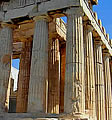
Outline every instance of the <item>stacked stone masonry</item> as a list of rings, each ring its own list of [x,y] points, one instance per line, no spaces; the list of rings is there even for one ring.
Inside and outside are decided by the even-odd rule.
[[[99,1],[95,0],[2,0],[0,3],[0,72],[0,120],[69,120],[112,120],[112,40],[109,39],[109,34],[107,34],[105,29],[102,25],[102,21],[98,19],[97,13],[94,13],[92,9],[93,5],[97,5]],[[13,91],[13,81],[11,78],[11,67],[12,59],[20,59],[19,74],[18,80],[17,91]],[[67,19],[67,24],[60,18],[65,16]],[[16,112],[14,113],[8,113],[10,112]]]

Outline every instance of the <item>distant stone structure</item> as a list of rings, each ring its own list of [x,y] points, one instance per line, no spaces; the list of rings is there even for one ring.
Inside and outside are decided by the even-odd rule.
[[[112,86],[111,82],[112,72],[112,40],[109,39],[109,35],[106,33],[105,29],[102,25],[101,20],[98,20],[97,14],[92,11],[93,5],[97,5],[98,1],[96,0],[1,0],[0,5],[0,65],[0,120],[43,120],[47,119],[50,120],[54,119],[65,120],[112,120]],[[18,82],[18,87],[16,93],[12,92],[12,83],[10,78],[11,66],[11,60],[16,58],[20,59],[19,75]],[[67,16],[67,24],[59,17]],[[10,104],[10,108],[9,112],[17,112],[15,113],[6,113],[8,104]],[[9,99],[9,103],[7,102]]]

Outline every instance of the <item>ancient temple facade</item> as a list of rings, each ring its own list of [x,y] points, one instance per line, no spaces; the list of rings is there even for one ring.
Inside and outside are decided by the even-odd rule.
[[[98,20],[97,13],[94,13],[92,9],[94,4],[95,5],[99,4],[97,0],[1,0],[0,3],[0,72],[0,120],[56,120],[112,120],[112,58],[112,41],[106,31],[102,24],[101,20]],[[20,62],[17,91],[13,92],[13,81],[11,78],[11,67],[12,59],[16,59],[20,59]],[[67,24],[60,18],[65,16],[67,19]]]

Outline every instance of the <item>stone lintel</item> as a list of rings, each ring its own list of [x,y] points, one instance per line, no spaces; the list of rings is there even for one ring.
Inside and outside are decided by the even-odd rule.
[[[1,22],[1,26],[2,28],[7,27],[14,29],[15,29],[19,26],[16,25],[3,22]]]
[[[51,13],[53,12],[54,14],[57,13],[58,13],[56,16],[56,17],[60,16],[60,13],[62,17],[63,16],[65,15],[62,15],[65,8],[66,9],[72,7],[76,7],[80,6],[81,2],[80,4],[80,0],[70,1],[72,0],[61,0],[61,4],[60,5],[60,0],[51,0],[53,1],[49,0],[51,1],[43,2],[39,4],[38,5],[36,8],[36,5],[34,9],[31,10],[33,11],[31,11],[27,14],[31,17],[38,16],[42,14],[48,13],[52,12]],[[38,11],[37,12],[37,7],[38,7]],[[59,13],[58,12],[59,10]],[[61,11],[63,12],[60,12]]]
[[[5,16],[3,21],[5,22],[9,22],[13,19],[27,16],[30,11],[32,11],[32,10],[35,6],[36,5],[32,5],[22,8],[17,9],[9,10],[5,13]]]
[[[28,15],[28,16],[32,17],[40,15],[44,13],[45,13],[61,9],[63,10],[63,9],[73,6],[80,6],[80,0],[70,1],[72,0],[68,0],[64,1],[66,0],[61,0],[61,4],[60,5],[60,0],[50,0],[48,1],[42,2],[38,4],[33,4],[29,6],[26,6],[22,8],[20,8],[9,10],[5,13],[4,12],[0,12],[1,20],[2,22],[2,20],[6,22],[8,22],[12,20],[13,19],[23,17]]]

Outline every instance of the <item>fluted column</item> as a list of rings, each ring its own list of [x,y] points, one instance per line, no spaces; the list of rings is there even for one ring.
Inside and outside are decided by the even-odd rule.
[[[49,68],[48,79],[49,79],[48,82],[48,112],[51,113],[59,114],[60,97],[60,82],[59,67],[60,58],[59,47],[59,40],[57,39],[50,39],[49,42],[49,61],[48,70]]]
[[[6,108],[5,109],[5,105],[7,94],[7,92],[9,80],[11,68],[11,62],[12,46],[12,40],[13,42],[12,37],[12,30],[11,26],[6,25],[8,24],[3,24],[2,27],[4,28],[1,28],[0,33],[0,45],[1,43],[0,48],[0,112],[4,112]]]
[[[111,83],[112,83],[112,55],[110,58],[110,69],[111,79]],[[112,84],[111,84],[111,88],[112,88]]]
[[[106,120],[111,120],[112,118],[112,100],[111,93],[112,95],[111,90],[111,83],[110,68],[109,59],[110,57],[108,51],[104,51],[103,54],[104,69],[104,74],[105,80],[104,78],[105,82],[105,104],[106,116]]]
[[[20,58],[20,62],[19,75],[18,85],[17,98],[16,108],[16,112],[22,112],[20,113],[25,112],[27,112],[28,96],[29,84],[30,77],[30,73],[31,57],[32,43],[33,42],[29,41],[24,43],[24,47],[21,54]]]
[[[91,25],[90,26],[88,22],[85,23],[84,31],[84,35],[85,49],[85,109],[88,110],[89,113],[92,118],[95,118],[96,116],[95,97],[95,79],[94,64],[94,59],[93,44],[92,31],[93,29]]]
[[[64,93],[65,79],[65,71],[66,57],[66,44],[62,44],[61,47],[60,52],[61,62],[60,60],[61,64],[60,63],[61,67],[61,71],[59,72],[61,72],[60,81],[60,113],[63,113],[64,111]]]
[[[110,58],[110,69],[111,81],[111,99],[112,97],[112,55]]]
[[[112,57],[111,55],[109,62],[110,60],[110,70],[111,82],[111,108],[112,106]]]
[[[101,41],[95,41],[95,50],[94,48],[95,52],[95,76],[96,74],[95,83],[95,88],[96,102],[97,119],[98,120],[104,120],[106,119],[105,114],[105,98],[104,93],[105,95],[104,90],[105,90],[104,85],[104,76],[103,67],[102,52],[102,45]]]
[[[68,17],[67,26],[67,33],[66,50],[66,67],[65,80],[65,84],[64,101],[64,112],[67,113],[84,113],[85,107],[85,102],[84,81],[84,56],[83,39],[83,32],[82,15],[83,15],[82,12],[81,8],[72,8],[67,11],[67,19]]]
[[[33,41],[32,56],[31,67],[31,71],[29,87],[29,91],[28,106],[28,112],[46,112],[46,100],[47,96],[46,94],[47,92],[46,87],[47,89],[46,85],[48,82],[48,21],[46,17],[42,16],[38,17],[37,17],[35,21],[36,22],[35,29],[34,37]]]

